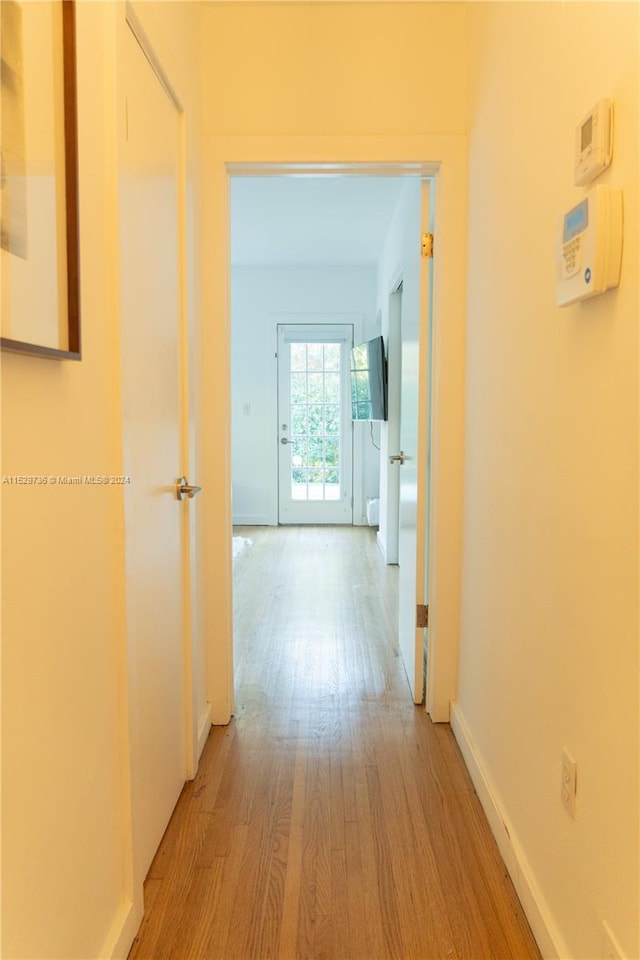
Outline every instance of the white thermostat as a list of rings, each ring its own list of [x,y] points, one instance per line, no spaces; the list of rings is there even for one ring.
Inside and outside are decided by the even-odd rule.
[[[613,153],[613,107],[611,99],[602,99],[593,107],[576,128],[575,139],[575,160],[574,183],[580,185],[588,183],[597,177],[611,164]]]
[[[622,191],[605,185],[597,185],[577,204],[564,214],[560,223],[557,254],[556,302],[558,306],[563,306],[601,294],[619,283],[621,266],[623,223]]]

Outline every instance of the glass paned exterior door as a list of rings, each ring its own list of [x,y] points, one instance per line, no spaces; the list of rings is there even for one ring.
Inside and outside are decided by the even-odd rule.
[[[352,523],[352,431],[349,386],[349,356],[352,340],[352,325],[314,325],[279,326],[278,365],[279,392],[278,429],[279,457],[279,523]]]

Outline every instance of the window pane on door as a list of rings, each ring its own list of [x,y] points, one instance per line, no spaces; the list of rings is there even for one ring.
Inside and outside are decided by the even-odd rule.
[[[307,345],[308,366],[308,370],[313,371],[323,371],[323,344],[319,343],[312,343]]]
[[[340,500],[340,453],[341,443],[340,430],[341,408],[341,343],[290,343],[291,446],[291,464],[290,475],[292,500]]]
[[[340,371],[340,344],[336,343],[324,344],[324,369],[328,371]]]
[[[295,344],[291,344],[290,369],[293,371],[297,371],[306,370],[306,345],[294,343]]]
[[[325,435],[330,436],[334,436],[339,435],[340,429],[340,404],[327,404],[324,408],[324,418],[325,416],[324,427]]]

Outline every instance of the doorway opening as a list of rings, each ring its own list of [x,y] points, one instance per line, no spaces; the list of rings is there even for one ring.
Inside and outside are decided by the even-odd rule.
[[[401,342],[401,332],[391,330],[390,293],[401,297],[398,281],[390,291],[390,272],[407,259],[409,309],[415,318],[406,355],[416,359],[421,335],[419,313],[423,301],[419,251],[424,170],[377,170],[375,177],[355,169],[329,173],[298,169],[291,171],[231,171],[232,483],[235,527],[324,522],[363,524],[367,523],[367,503],[385,493],[387,509],[381,511],[382,540],[386,542],[389,519],[399,515],[399,504],[390,504],[387,461],[395,443],[391,422],[353,425],[352,495],[345,489],[346,469],[335,470],[337,450],[341,469],[349,444],[336,442],[327,432],[328,396],[293,393],[304,381],[330,379],[335,370],[310,370],[309,355],[315,365],[332,339],[311,337],[310,330],[331,326],[352,329],[356,344],[382,334],[394,353]],[[361,198],[365,188],[375,188],[387,197],[377,248],[372,254],[360,235],[348,249],[349,228],[359,219],[350,214],[346,186]],[[401,604],[407,609],[401,624],[408,637],[402,647],[409,684],[416,703],[422,700],[423,684],[413,680],[422,674],[423,649],[417,645],[415,621],[416,595],[415,573],[426,565],[415,560],[408,568]],[[404,486],[415,494],[404,522],[415,525],[422,518],[416,513],[415,493],[422,480],[415,470],[419,460],[418,410],[409,411],[414,438],[408,454],[410,481]],[[269,216],[255,200],[261,180],[271,201],[281,205]],[[327,213],[333,193],[342,191],[331,236],[327,234]],[[309,186],[316,206],[313,213],[301,214],[303,187]],[[280,225],[290,229],[297,222],[297,241],[282,240]],[[321,435],[309,433],[310,418],[323,423]],[[395,396],[397,402],[398,356],[390,357],[396,371]],[[364,232],[372,234],[370,204]],[[290,210],[291,196],[296,196],[295,218]],[[317,242],[326,244],[319,257],[314,246]],[[304,369],[294,370],[304,351]],[[420,391],[413,389],[410,401],[417,403]],[[252,203],[242,201],[246,186]],[[397,426],[401,410],[391,412]],[[277,258],[282,248],[289,263]],[[424,536],[415,538],[411,542],[424,545]],[[349,408],[348,394],[342,404]],[[330,512],[340,509],[338,519]]]

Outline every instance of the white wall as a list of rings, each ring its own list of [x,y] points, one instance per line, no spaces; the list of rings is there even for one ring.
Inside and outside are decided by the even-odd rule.
[[[638,934],[638,280],[638,4],[619,3],[495,3],[470,6],[470,172],[466,456],[462,629],[456,727],[494,820],[500,841],[547,957],[601,958],[601,922],[607,920],[626,958],[640,957]],[[615,152],[613,164],[599,181],[623,188],[625,211],[624,257],[620,288],[585,304],[558,310],[554,302],[555,246],[558,219],[585,191],[572,185],[574,127],[594,102],[606,95],[615,103]],[[560,802],[560,756],[565,746],[578,763],[577,817],[571,821]]]
[[[376,335],[375,316],[376,272],[374,265],[341,267],[265,267],[235,266],[232,271],[231,304],[232,343],[232,474],[234,523],[275,525],[278,521],[277,372],[277,323],[354,323],[354,343]],[[378,452],[371,444],[367,424],[355,423],[353,440],[354,454],[354,523],[365,523],[366,498],[378,495]]]
[[[124,613],[124,543],[122,488],[87,486],[18,486],[2,485],[2,844],[2,956],[13,959],[82,960],[126,955],[141,915],[141,891],[132,891],[126,688],[126,643]],[[116,84],[116,34],[125,6],[113,3],[77,3],[82,342],[84,359],[78,364],[2,354],[2,475],[118,475],[122,473],[119,391]],[[198,162],[197,51],[199,9],[194,4],[141,4],[139,13],[186,108],[187,137],[186,162],[191,189],[197,191]],[[194,263],[197,229],[193,206],[190,216],[190,310],[195,311],[198,271]]]

